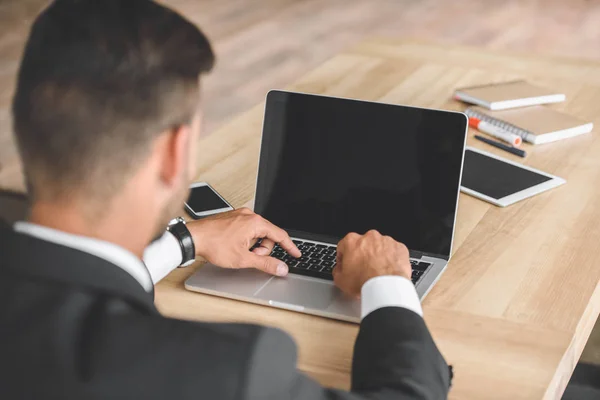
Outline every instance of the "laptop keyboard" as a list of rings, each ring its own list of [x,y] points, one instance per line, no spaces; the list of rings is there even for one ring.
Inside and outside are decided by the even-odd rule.
[[[291,256],[277,244],[274,247],[271,256],[283,261],[288,265],[290,273],[294,273],[299,275],[310,276],[329,280],[333,280],[332,272],[336,264],[337,248],[331,245],[319,244],[297,240],[292,240],[302,253],[302,258],[296,258]],[[416,284],[432,264],[417,260],[410,260],[413,269],[412,274],[412,283]]]

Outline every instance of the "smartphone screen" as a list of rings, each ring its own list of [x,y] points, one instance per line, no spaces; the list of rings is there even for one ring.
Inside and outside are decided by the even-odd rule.
[[[217,209],[227,208],[231,206],[220,198],[210,186],[199,186],[191,189],[189,198],[186,202],[189,207],[196,213],[200,213]]]

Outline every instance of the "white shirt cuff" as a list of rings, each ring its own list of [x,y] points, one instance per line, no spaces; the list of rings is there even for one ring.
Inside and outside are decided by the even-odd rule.
[[[162,279],[181,264],[182,260],[182,253],[180,245],[177,239],[169,232],[165,232],[161,238],[155,241],[145,249],[143,256],[143,260],[151,276],[153,283],[155,284]]]
[[[421,304],[418,295],[414,286],[410,280],[400,276],[380,276],[368,280],[363,286],[361,292],[361,319],[364,318],[372,312],[383,307],[400,307],[405,308],[414,312],[421,316],[423,315]]]

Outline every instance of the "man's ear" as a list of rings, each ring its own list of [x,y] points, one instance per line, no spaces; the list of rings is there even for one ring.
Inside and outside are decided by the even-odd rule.
[[[159,168],[160,179],[164,185],[170,187],[177,186],[182,176],[186,173],[188,166],[188,159],[189,155],[188,146],[190,142],[191,128],[185,124],[165,132],[157,143],[159,152],[161,153],[161,162]]]

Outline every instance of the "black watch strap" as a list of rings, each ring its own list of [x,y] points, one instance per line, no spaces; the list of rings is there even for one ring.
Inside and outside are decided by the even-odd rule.
[[[178,241],[180,245],[182,253],[182,261],[181,265],[185,265],[195,259],[195,247],[193,239],[191,234],[185,223],[181,220],[168,226],[167,230],[173,234]]]

